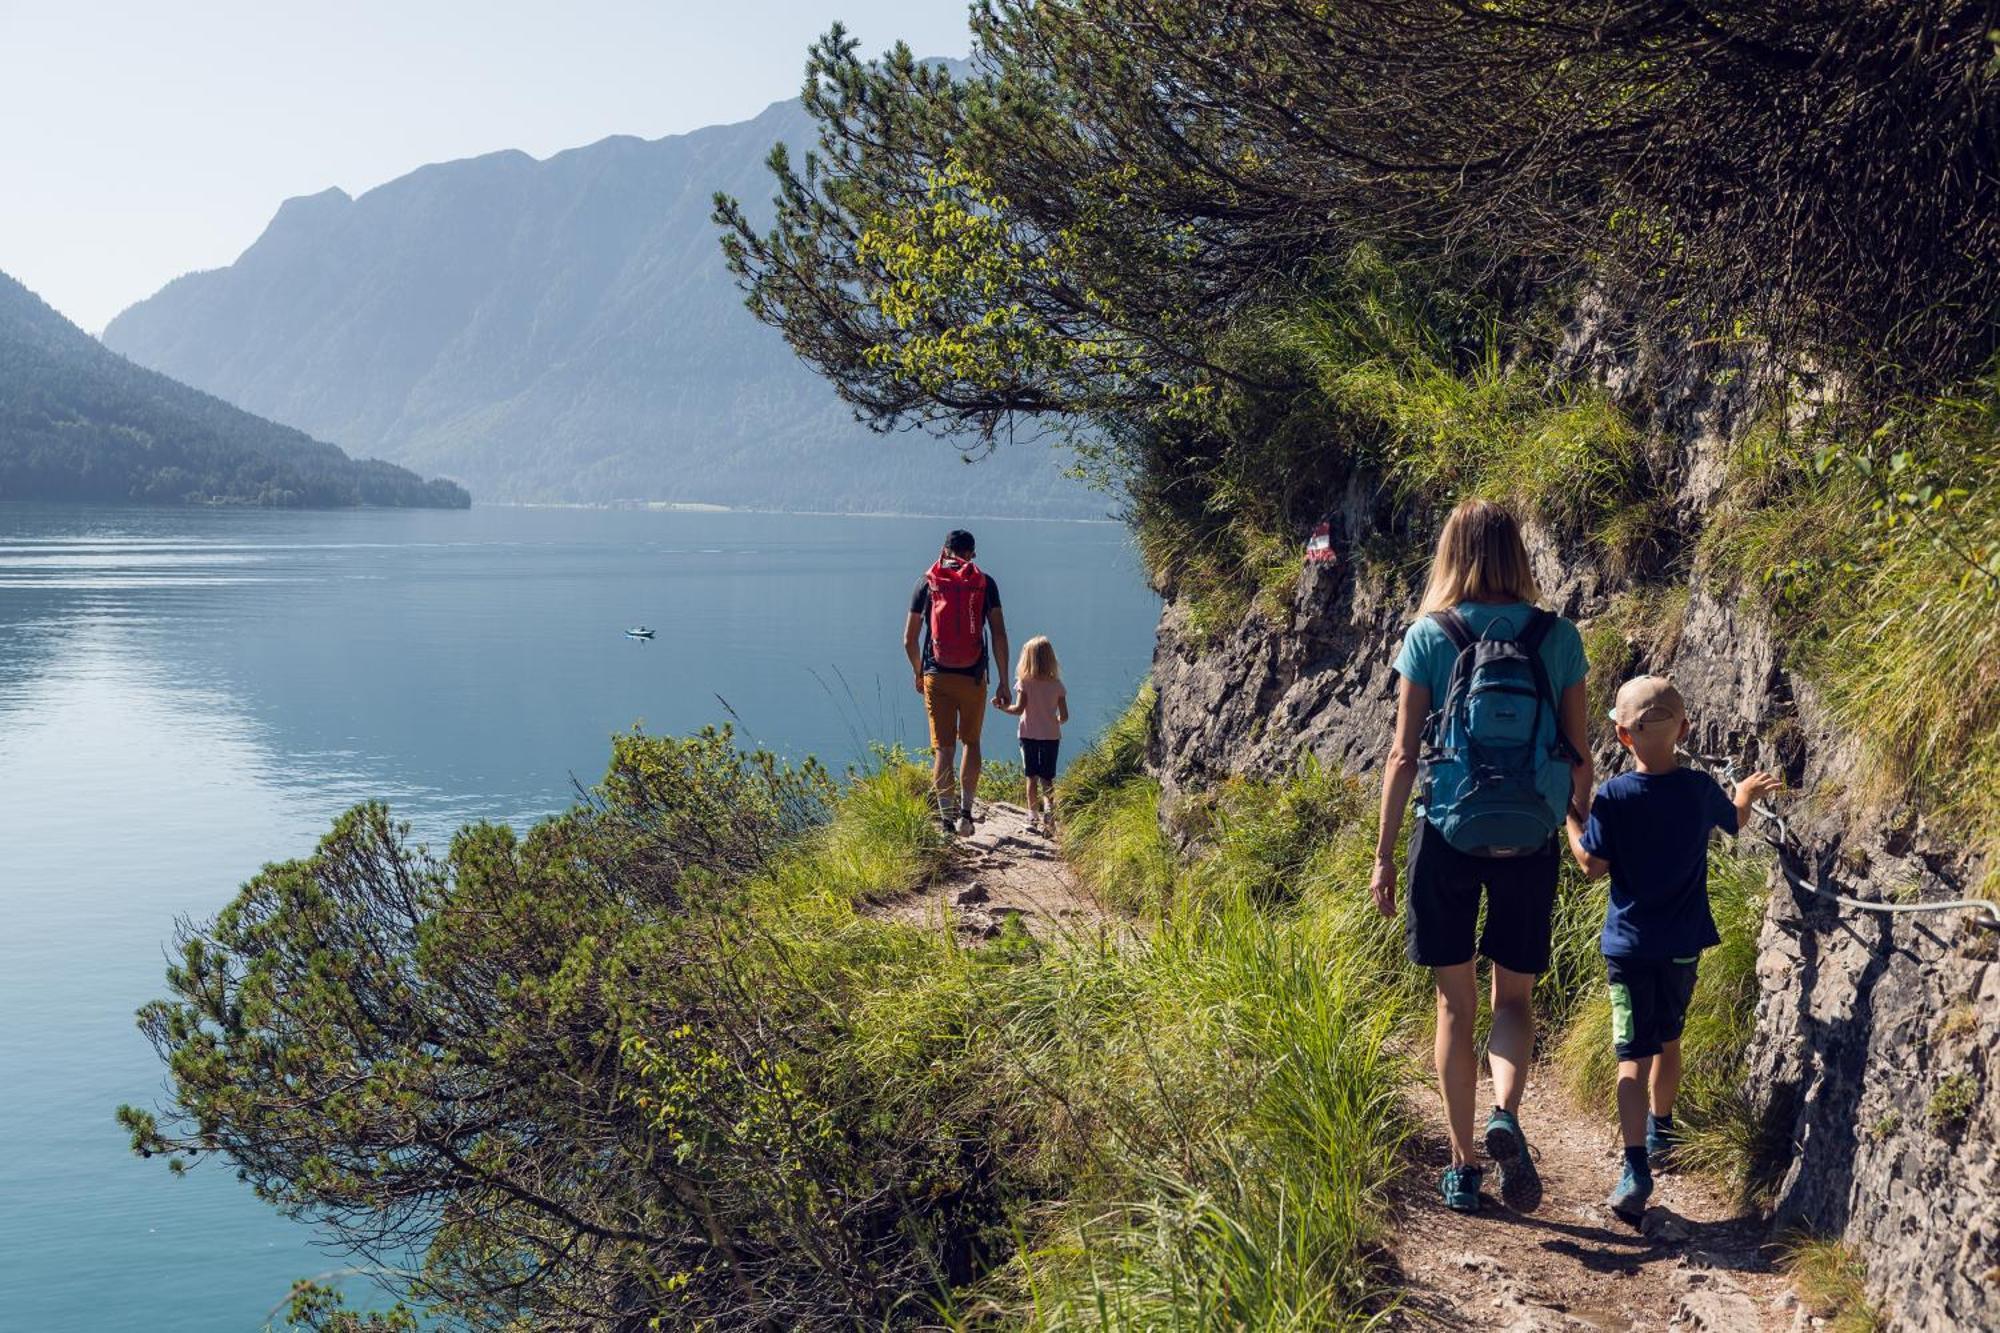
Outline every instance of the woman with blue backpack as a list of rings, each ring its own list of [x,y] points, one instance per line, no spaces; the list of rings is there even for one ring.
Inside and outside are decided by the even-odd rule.
[[[1477,992],[1475,951],[1492,963],[1489,1057],[1495,1104],[1485,1124],[1484,1147],[1499,1171],[1501,1197],[1513,1208],[1530,1211],[1540,1203],[1542,1189],[1519,1120],[1519,1105],[1534,1044],[1531,988],[1549,962],[1562,830],[1569,807],[1588,809],[1592,778],[1586,747],[1585,655],[1575,624],[1535,605],[1538,590],[1518,524],[1506,507],[1470,499],[1453,509],[1440,535],[1418,619],[1407,630],[1394,668],[1399,678],[1397,719],[1383,779],[1377,856],[1370,888],[1379,912],[1393,918],[1396,908],[1396,850],[1406,804],[1415,787],[1418,813],[1408,843],[1406,926],[1409,958],[1433,972],[1437,1000],[1436,1067],[1447,1115],[1451,1161],[1440,1182],[1445,1204],[1458,1211],[1477,1211],[1483,1170],[1474,1153]],[[1487,906],[1483,931],[1477,926],[1482,895]]]

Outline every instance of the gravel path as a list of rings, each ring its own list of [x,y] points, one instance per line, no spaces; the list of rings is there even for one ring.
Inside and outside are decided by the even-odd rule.
[[[977,832],[954,840],[949,868],[936,884],[879,905],[876,914],[888,919],[941,926],[948,920],[961,937],[972,941],[999,937],[1011,915],[1034,937],[1047,941],[1079,929],[1094,930],[1111,918],[1077,880],[1049,836],[1027,832],[1028,810],[1008,802],[979,802],[976,808]]]
[[[1580,1111],[1555,1085],[1552,1073],[1537,1070],[1522,1108],[1522,1124],[1544,1184],[1544,1200],[1533,1213],[1516,1213],[1501,1203],[1490,1162],[1481,1213],[1467,1216],[1443,1208],[1434,1186],[1449,1157],[1439,1101],[1427,1086],[1413,1094],[1426,1119],[1415,1153],[1418,1165],[1398,1206],[1395,1248],[1406,1304],[1396,1323],[1403,1328],[1505,1330],[1509,1333],[1644,1333],[1667,1329],[1727,1333],[1786,1330],[1802,1324],[1787,1284],[1771,1267],[1764,1221],[1731,1204],[1697,1175],[1661,1174],[1642,1227],[1636,1229],[1616,1218],[1603,1203],[1620,1169],[1620,1142],[1611,1116]],[[1482,1080],[1480,1108],[1491,1107],[1490,1090]]]

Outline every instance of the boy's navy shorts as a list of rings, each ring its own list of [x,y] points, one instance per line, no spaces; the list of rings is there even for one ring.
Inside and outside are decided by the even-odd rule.
[[[1654,960],[1606,957],[1611,1000],[1613,1039],[1619,1060],[1638,1060],[1660,1054],[1664,1043],[1680,1039],[1697,980],[1698,956],[1679,960]]]
[[[1025,777],[1053,781],[1056,775],[1059,740],[1039,740],[1021,737],[1020,741]]]
[[[1519,857],[1491,858],[1471,855],[1451,846],[1426,819],[1419,819],[1411,832],[1408,851],[1406,926],[1409,959],[1422,967],[1448,967],[1473,960],[1477,935],[1477,952],[1505,969],[1533,975],[1545,971],[1550,962],[1552,923],[1560,861],[1554,840],[1541,852]],[[1484,931],[1477,929],[1482,892],[1487,903]]]

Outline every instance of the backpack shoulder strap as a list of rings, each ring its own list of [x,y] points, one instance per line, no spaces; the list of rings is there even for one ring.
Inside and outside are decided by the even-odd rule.
[[[1515,641],[1528,658],[1539,696],[1556,718],[1554,745],[1557,752],[1573,763],[1583,763],[1583,758],[1562,731],[1559,707],[1541,650],[1543,643],[1559,618],[1553,611],[1537,607]]]
[[[1462,653],[1477,641],[1477,636],[1473,634],[1468,623],[1462,615],[1453,608],[1431,612],[1430,618],[1446,635],[1457,652]]]
[[[1536,607],[1531,613],[1526,624],[1514,640],[1524,652],[1537,657],[1542,644],[1558,619],[1555,613],[1545,608]]]

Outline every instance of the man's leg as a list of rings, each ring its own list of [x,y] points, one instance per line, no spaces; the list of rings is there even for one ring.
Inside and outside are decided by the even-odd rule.
[[[1488,1053],[1496,1104],[1509,1112],[1517,1112],[1525,1086],[1526,1072],[1532,1056],[1534,1041],[1534,1023],[1532,1005],[1533,974],[1515,972],[1496,963],[1492,970],[1492,1020],[1489,1034]]]
[[[952,794],[952,778],[954,754],[952,749],[939,748],[934,753],[932,782],[933,788],[941,805],[945,803]]]
[[[961,811],[970,812],[973,807],[982,766],[981,744],[987,699],[985,678],[960,677],[954,682],[960,704],[957,719],[958,737],[963,748],[959,771]]]
[[[1475,1113],[1477,1062],[1474,1037],[1477,1013],[1476,962],[1468,961],[1462,964],[1433,968],[1437,1010],[1434,1062],[1446,1111],[1452,1166],[1463,1166],[1475,1163],[1473,1122]]]
[[[934,673],[924,676],[924,696],[933,757],[932,785],[940,818],[949,823],[955,819],[957,803],[951,786],[958,732],[957,710],[943,677]]]
[[[959,771],[959,782],[961,794],[961,808],[969,812],[973,806],[982,769],[981,746],[978,741],[969,740],[963,743]]]

